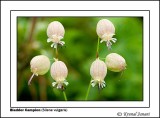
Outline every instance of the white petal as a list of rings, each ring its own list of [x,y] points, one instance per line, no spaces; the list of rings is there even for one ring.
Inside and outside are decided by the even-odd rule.
[[[109,41],[107,41],[107,47],[111,47],[112,43]]]
[[[57,86],[57,89],[61,89],[62,88],[62,84],[60,82]]]
[[[54,48],[57,48],[57,43],[54,43]]]
[[[103,83],[101,83],[101,87],[104,88],[105,86],[105,84]]]
[[[54,43],[50,45],[52,46],[50,47],[52,47],[56,44]]]
[[[103,39],[99,42],[102,43],[106,40]]]
[[[91,80],[91,83],[95,82],[93,81],[95,80]]]
[[[63,41],[60,41],[64,46],[65,42]]]
[[[67,87],[69,83],[66,81],[63,82]]]
[[[101,88],[101,83],[98,83],[99,88]]]
[[[94,87],[97,83],[93,80],[91,82],[92,87]]]
[[[101,85],[103,89],[106,85],[105,82],[106,81],[102,81]]]
[[[116,38],[112,38],[112,42],[116,43],[115,42],[118,40]]]
[[[52,85],[54,88],[55,86],[57,83],[58,82],[53,82]]]
[[[47,42],[51,42],[52,40],[53,39],[49,38],[48,37]]]

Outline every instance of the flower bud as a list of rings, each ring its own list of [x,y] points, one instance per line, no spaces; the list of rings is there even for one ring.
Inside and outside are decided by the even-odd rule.
[[[104,79],[107,73],[107,68],[105,63],[98,58],[91,64],[90,70],[90,74],[93,79],[91,82],[91,85],[94,87],[97,83],[99,86],[99,88],[101,88],[105,87],[105,83]]]
[[[33,57],[30,63],[30,67],[31,71],[33,74],[30,79],[28,83],[29,86],[30,84],[30,83],[34,75],[38,76],[39,75],[43,75],[48,72],[48,71],[50,67],[50,60],[48,59],[49,58],[44,55],[37,55],[39,56],[35,56],[34,59]]]
[[[117,39],[113,38],[112,38],[114,34],[115,36],[115,28],[111,21],[110,21],[106,19],[104,19],[100,20],[97,24],[97,26],[96,31],[98,36],[102,39],[101,42],[102,44],[102,42],[106,42],[107,47],[110,49],[112,44],[111,41],[115,43]]]
[[[106,56],[106,58],[105,62],[107,66],[108,70],[115,72],[119,72],[125,70],[127,65],[125,59],[123,57],[116,53],[110,53],[110,54]]]
[[[48,37],[47,42],[52,42],[54,43],[50,46],[56,48],[57,48],[58,43],[59,44],[63,46],[65,43],[64,41],[59,41],[64,37],[65,31],[63,26],[60,22],[56,21],[51,22],[48,26],[47,31],[47,35]]]
[[[53,82],[52,84],[54,88],[57,84],[57,88],[59,89],[62,89],[63,87],[63,85],[64,83],[67,87],[68,83],[66,80],[66,78],[68,74],[68,70],[64,62],[56,60],[52,65],[51,68],[51,70],[50,70],[52,78],[57,82]]]

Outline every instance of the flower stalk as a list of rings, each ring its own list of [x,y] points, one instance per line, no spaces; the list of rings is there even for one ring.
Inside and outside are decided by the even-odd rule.
[[[58,60],[58,46],[62,46],[66,43],[64,41],[60,41],[63,39],[65,32],[65,30],[63,26],[60,22],[56,21],[51,22],[48,26],[47,31],[47,35],[48,37],[47,42],[52,42],[51,47],[55,48],[55,61],[52,65],[50,71],[52,77],[55,81],[52,84],[52,86],[57,88],[58,89],[62,90],[63,94],[65,100],[67,101],[67,97],[65,93],[65,85],[66,87],[69,83],[66,80],[66,78],[68,74],[68,70],[64,62]]]
[[[89,83],[86,95],[85,100],[87,101],[90,90],[91,86],[91,84]]]
[[[100,38],[98,36],[97,48],[96,54],[96,58],[100,57],[99,56],[99,46]]]
[[[67,101],[67,97],[65,91],[63,91],[63,95],[66,102]]]

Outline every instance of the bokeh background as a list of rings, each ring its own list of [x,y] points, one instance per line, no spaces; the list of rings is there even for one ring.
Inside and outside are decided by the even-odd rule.
[[[62,23],[65,29],[65,35],[63,40],[66,44],[61,48],[58,49],[59,55],[58,54],[59,60],[63,61],[67,65],[69,72],[67,79],[69,85],[65,91],[69,101],[81,101],[85,100],[87,89],[91,79],[90,72],[90,68],[91,64],[96,58],[96,51],[97,41],[98,37],[96,33],[96,26],[98,21],[105,18],[111,21],[115,26],[116,32],[114,37],[118,39],[116,43],[112,45],[112,50],[108,52],[108,50],[104,43],[100,44],[99,55],[103,61],[106,55],[112,52],[118,53],[124,57],[127,63],[127,69],[122,73],[115,73],[108,70],[105,80],[107,87],[99,92],[97,87],[91,88],[88,97],[88,101],[142,101],[143,99],[143,17],[18,17],[17,20],[17,86],[17,101],[63,101],[64,97],[62,91],[56,89],[52,87],[52,82],[54,82],[50,74],[50,70],[47,74],[40,76],[35,76],[32,81],[30,86],[28,86],[28,81],[32,74],[30,70],[30,61],[34,56],[42,54],[48,56],[52,64],[55,56],[55,52],[53,48],[50,47],[51,43],[47,43],[47,39],[46,30],[49,23],[53,21],[58,21]]]

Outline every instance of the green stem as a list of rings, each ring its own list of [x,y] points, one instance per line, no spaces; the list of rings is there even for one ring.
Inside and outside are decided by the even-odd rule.
[[[85,99],[86,101],[88,98],[89,92],[91,87],[91,83],[90,82],[88,88],[87,93]]]
[[[58,59],[58,45],[56,48],[56,59]]]
[[[96,54],[96,58],[100,57],[99,56],[99,46],[100,38],[98,36],[97,48]]]
[[[104,60],[107,58],[100,58],[98,59]]]
[[[67,101],[67,97],[65,91],[63,91],[63,93],[65,101]]]

